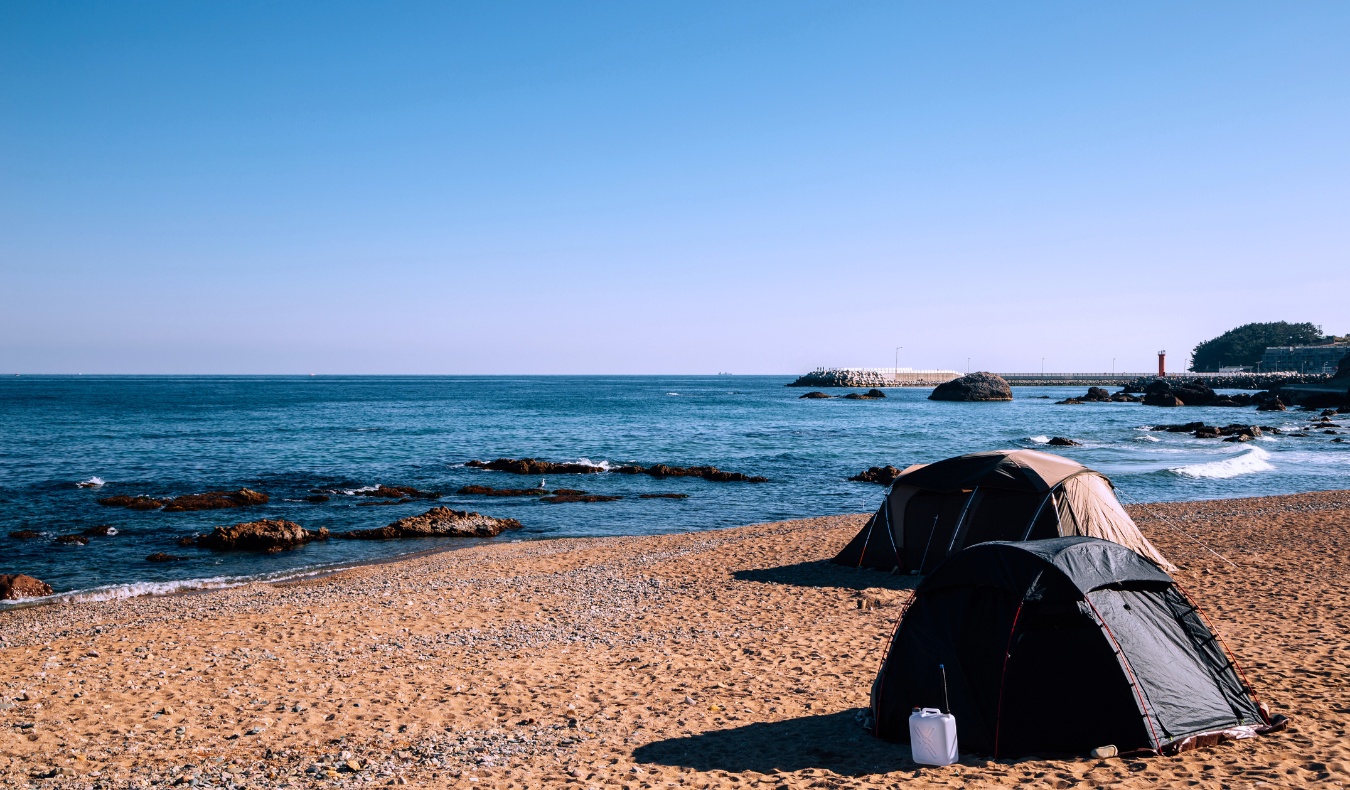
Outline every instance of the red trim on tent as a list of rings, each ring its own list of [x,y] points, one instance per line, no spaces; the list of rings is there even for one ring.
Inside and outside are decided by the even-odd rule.
[[[1020,615],[1025,603],[1025,597],[1020,601],[1011,626],[1002,667],[996,715],[996,724],[993,753],[994,760],[998,758],[998,750],[1001,725],[1001,710],[1007,665],[1010,655],[1011,647],[1017,624],[1020,619]]]

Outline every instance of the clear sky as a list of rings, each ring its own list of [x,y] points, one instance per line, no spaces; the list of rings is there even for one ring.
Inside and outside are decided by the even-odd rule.
[[[798,373],[819,365],[890,366],[899,345],[902,366],[1024,370],[1148,370],[1163,347],[1178,369],[1196,343],[1249,320],[1312,321],[1339,335],[1350,328],[1350,3],[689,2],[525,3],[8,2],[0,3],[0,372],[129,373]]]

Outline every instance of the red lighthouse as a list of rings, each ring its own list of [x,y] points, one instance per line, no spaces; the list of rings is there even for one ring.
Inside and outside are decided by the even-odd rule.
[[[1165,362],[1166,351],[1161,349],[1158,353],[1158,377],[1166,377]]]

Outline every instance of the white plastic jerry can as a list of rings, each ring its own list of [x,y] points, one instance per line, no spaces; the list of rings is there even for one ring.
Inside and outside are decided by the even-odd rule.
[[[935,708],[915,708],[909,719],[909,729],[913,760],[917,763],[926,765],[943,766],[955,763],[958,759],[958,743],[955,717],[951,714],[945,714]]]

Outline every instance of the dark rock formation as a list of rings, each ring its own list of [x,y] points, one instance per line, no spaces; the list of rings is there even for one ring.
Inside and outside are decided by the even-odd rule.
[[[441,506],[420,515],[407,517],[381,528],[338,533],[337,537],[352,539],[387,539],[421,537],[493,537],[508,529],[517,529],[522,526],[516,519],[499,519],[474,512],[458,511]]]
[[[856,400],[864,400],[881,399],[886,398],[885,393],[878,389],[871,389],[864,393],[849,393],[844,396],[845,399]]]
[[[1287,407],[1279,397],[1275,397],[1261,403],[1257,408],[1258,411],[1286,411]]]
[[[671,477],[696,477],[715,482],[739,482],[762,483],[768,482],[767,477],[751,476],[741,473],[724,471],[712,466],[677,467],[664,464],[657,464],[650,467],[645,467],[638,465],[628,465],[612,468],[612,472],[620,474],[644,474],[660,479]]]
[[[1140,402],[1143,398],[1130,395],[1124,390],[1113,394],[1101,387],[1089,387],[1085,395],[1072,397],[1056,403],[1063,405],[1069,405],[1087,403],[1126,402]]]
[[[89,538],[83,535],[78,534],[58,535],[54,540],[55,543],[65,545],[79,545],[81,546],[89,544]]]
[[[50,595],[54,592],[49,585],[33,577],[22,574],[0,574],[0,600],[16,600]]]
[[[874,466],[848,479],[851,481],[873,483],[889,486],[903,471],[898,468],[887,464],[887,466]]]
[[[180,496],[168,501],[164,506],[164,512],[183,512],[235,508],[265,504],[270,500],[267,494],[244,488],[232,492],[216,491]]]
[[[603,472],[603,467],[576,463],[558,463],[538,460],[531,458],[515,459],[499,458],[489,462],[474,460],[466,462],[467,467],[486,469],[524,475],[571,474],[593,474]]]
[[[1142,403],[1145,405],[1167,407],[1177,407],[1186,405],[1183,401],[1170,393],[1148,393],[1143,398]]]
[[[330,497],[325,494],[311,494],[304,497],[304,501],[310,503],[321,503],[329,501]]]
[[[563,493],[559,492],[550,496],[542,497],[539,501],[551,504],[581,502],[602,502],[615,501],[623,498],[619,496],[588,494],[584,492],[574,492]]]
[[[144,496],[117,495],[98,499],[97,502],[101,505],[112,507],[120,507],[135,510],[156,510],[164,506],[167,501]]]
[[[180,539],[180,545],[191,545],[214,550],[234,550],[273,553],[294,548],[312,541],[328,539],[329,533],[326,527],[316,531],[306,530],[296,523],[279,519],[264,519],[230,526],[218,526],[209,534],[197,537],[189,544]]]
[[[97,525],[84,530],[81,534],[88,537],[109,536],[113,536],[118,534],[118,530],[114,527],[110,525]]]
[[[1175,433],[1186,432],[1192,432],[1206,427],[1205,423],[1201,422],[1189,422],[1191,423],[1177,424],[1157,425],[1152,428],[1155,430]]]
[[[9,532],[9,537],[18,540],[25,540],[34,539],[40,537],[41,533],[35,530],[26,529]]]
[[[995,374],[981,371],[963,376],[952,381],[938,385],[929,396],[929,400],[946,401],[1012,401],[1011,389],[1005,379]]]
[[[834,396],[818,391],[812,391],[800,396],[799,399],[829,399]]]
[[[145,561],[158,563],[165,562],[172,562],[181,561],[185,558],[161,552],[157,552],[147,556]]]
[[[1064,447],[1075,446],[1081,446],[1083,445],[1079,442],[1069,438],[1056,436],[1050,439],[1047,444],[1050,446],[1060,446]]]
[[[646,493],[638,495],[640,499],[684,499],[688,498],[688,494],[676,493]]]
[[[477,495],[503,497],[536,496],[547,495],[549,491],[537,488],[531,489],[496,489],[488,486],[476,485],[469,485],[461,488],[456,493],[460,495]]]
[[[441,497],[440,492],[422,491],[410,486],[386,486],[381,484],[370,490],[358,490],[353,493],[357,496],[383,498],[390,499],[437,499]]]

